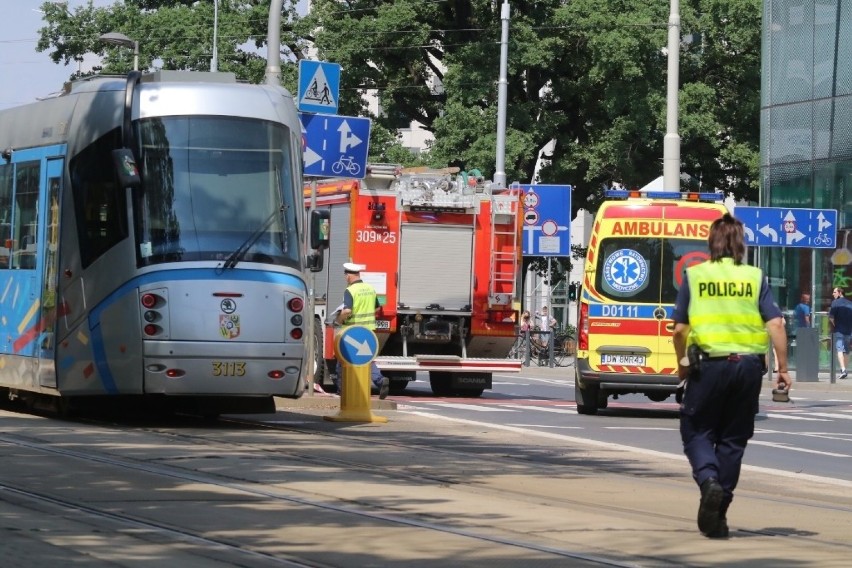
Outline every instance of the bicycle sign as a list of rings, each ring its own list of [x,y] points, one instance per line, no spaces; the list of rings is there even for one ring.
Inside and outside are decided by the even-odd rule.
[[[802,209],[736,206],[734,215],[744,223],[746,245],[761,246],[824,248],[835,248],[837,233],[837,211],[825,209]]]
[[[362,179],[366,170],[371,122],[369,118],[351,117],[323,114],[313,114],[299,113],[303,128],[304,144],[304,175],[326,177],[333,176]]]
[[[335,174],[340,174],[345,170],[350,176],[357,177],[361,170],[361,168],[358,164],[354,162],[354,158],[350,156],[341,156],[338,161],[332,164],[332,172]]]

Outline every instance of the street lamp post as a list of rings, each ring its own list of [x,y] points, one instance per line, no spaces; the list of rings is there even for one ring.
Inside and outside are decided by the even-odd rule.
[[[103,34],[99,37],[100,41],[110,44],[132,48],[133,50],[134,59],[133,70],[138,72],[139,46],[138,41],[134,40],[123,34],[116,32],[111,32]]]

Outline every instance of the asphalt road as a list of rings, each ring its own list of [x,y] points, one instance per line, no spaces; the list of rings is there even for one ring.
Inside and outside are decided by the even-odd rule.
[[[410,385],[405,396],[392,397],[401,410],[432,414],[471,425],[486,424],[512,430],[519,429],[533,436],[579,439],[592,443],[626,447],[655,454],[664,454],[683,460],[679,433],[678,410],[673,398],[661,403],[655,403],[639,395],[630,395],[610,400],[608,408],[593,416],[578,415],[575,408],[573,367],[553,369],[531,367],[518,375],[495,376],[493,390],[485,392],[481,398],[436,398],[432,396],[426,375]],[[790,404],[772,403],[769,384],[763,388],[755,435],[749,444],[745,462],[749,468],[761,468],[793,476],[806,475],[852,483],[852,385],[842,381],[835,385],[823,383],[796,383]]]

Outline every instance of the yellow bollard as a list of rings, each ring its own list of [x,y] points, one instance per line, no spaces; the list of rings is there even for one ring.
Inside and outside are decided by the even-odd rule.
[[[363,326],[347,326],[337,333],[334,341],[335,353],[341,368],[341,382],[342,390],[340,398],[341,407],[339,413],[333,416],[324,416],[324,420],[344,422],[368,422],[385,423],[389,420],[385,417],[373,415],[371,409],[370,364],[374,359],[378,349],[378,341],[373,331]]]

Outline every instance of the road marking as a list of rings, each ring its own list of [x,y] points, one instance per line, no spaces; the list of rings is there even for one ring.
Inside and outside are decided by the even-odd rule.
[[[837,418],[841,419],[852,420],[852,415],[839,414],[835,413],[813,412],[809,412],[806,414],[814,416],[830,418]]]
[[[550,407],[545,407],[528,405],[508,404],[499,404],[500,407],[523,410],[534,410],[542,412],[547,412],[563,414],[570,413],[575,413],[575,410]]]
[[[606,426],[602,429],[613,430],[618,430],[641,431],[673,431],[675,432],[679,431],[679,428],[650,427],[632,427],[616,426],[606,427]]]
[[[484,428],[513,432],[518,434],[572,443],[579,445],[595,447],[618,451],[624,451],[682,462],[686,462],[686,458],[681,454],[675,454],[620,444],[599,441],[581,437],[564,435],[559,433],[538,431],[533,429],[516,427],[508,425],[476,421],[467,419],[447,417],[443,415],[420,411],[415,411],[410,414],[433,420],[441,420]],[[742,470],[756,472],[798,480],[804,480],[852,489],[852,481],[757,466],[743,465]],[[753,439],[750,443],[755,443]]]
[[[558,426],[552,425],[530,424],[513,423],[508,425],[510,426],[528,428],[535,428],[558,429],[565,429],[580,430],[584,430],[585,428],[581,426]]]
[[[852,457],[852,455],[814,450],[792,446],[782,443],[769,442],[763,441],[751,440],[748,445],[758,445],[800,452],[832,457],[840,457],[847,458]]]
[[[823,418],[814,418],[805,416],[783,413],[765,413],[758,416],[765,416],[766,418],[775,419],[799,420],[806,421],[821,421],[826,422],[831,420]]]
[[[433,403],[425,403],[434,406],[466,410],[471,410],[481,412],[516,412],[515,410],[499,408],[495,405],[484,405],[447,403],[439,402],[435,402]]]

